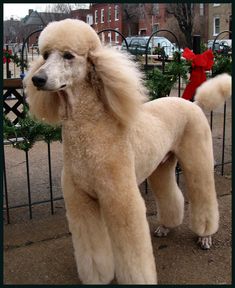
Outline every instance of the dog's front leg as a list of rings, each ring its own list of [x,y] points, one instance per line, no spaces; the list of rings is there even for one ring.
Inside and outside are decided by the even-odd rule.
[[[150,234],[149,227],[146,217],[146,208],[143,200],[141,196],[136,182],[134,170],[126,171],[125,167],[121,167],[121,171],[116,171],[112,166],[112,169],[108,179],[102,182],[107,184],[102,187],[102,190],[99,195],[99,200],[106,224],[107,225],[113,249],[115,266],[116,277],[119,284],[157,284],[157,277]]]
[[[70,173],[66,173],[63,170],[62,179],[62,183],[66,208],[66,212],[70,231],[72,235],[72,238],[79,277],[84,284],[108,284],[114,277],[114,265],[112,249],[109,237],[99,206],[98,201],[92,198],[77,187],[70,176]]]

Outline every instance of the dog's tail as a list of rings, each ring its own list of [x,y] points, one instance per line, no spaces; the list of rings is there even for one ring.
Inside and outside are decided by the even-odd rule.
[[[232,92],[232,78],[229,74],[225,73],[218,75],[206,81],[201,85],[197,88],[195,96],[195,101],[194,103],[198,105],[203,109],[209,110],[213,110],[220,106],[222,104],[231,96]]]

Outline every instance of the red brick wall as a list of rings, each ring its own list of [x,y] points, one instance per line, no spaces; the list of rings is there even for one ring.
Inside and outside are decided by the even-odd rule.
[[[158,29],[163,29],[165,26],[166,21],[165,8],[165,4],[161,3],[162,4],[158,4],[158,11],[156,14],[156,10],[154,13],[153,6],[155,4],[156,6],[156,3],[150,3],[152,4],[145,4],[145,12],[144,17],[141,17],[140,15],[139,26],[139,35],[145,35],[150,36],[153,32],[153,26],[156,25],[157,25]]]
[[[92,11],[93,19],[93,25],[92,25],[96,32],[98,32],[104,29],[118,29],[118,31],[122,33],[123,24],[122,23],[122,4],[114,4],[102,3],[98,3],[96,4],[92,4],[91,11]],[[112,31],[111,36],[111,41],[114,42],[118,41],[119,44],[123,43],[122,42],[122,38],[120,35],[116,40],[115,34],[118,34]],[[106,32],[102,39],[110,43],[110,39],[108,35],[108,32]],[[115,20],[115,6],[119,7],[118,8],[119,14],[118,20]],[[104,16],[103,23],[101,21],[101,10],[103,9]],[[110,8],[111,13],[111,17],[109,22],[108,16],[108,12]],[[96,20],[95,13],[97,13],[97,23],[95,23]]]
[[[79,9],[77,10],[72,10],[71,13],[71,18],[76,19],[82,20],[82,21],[86,22],[86,19],[87,15],[91,13],[91,10],[89,9]]]

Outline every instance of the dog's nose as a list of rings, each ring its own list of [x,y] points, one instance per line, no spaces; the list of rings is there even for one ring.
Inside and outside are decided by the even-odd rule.
[[[40,73],[32,77],[32,81],[35,86],[39,88],[42,88],[46,83],[47,79],[47,75],[44,73]]]

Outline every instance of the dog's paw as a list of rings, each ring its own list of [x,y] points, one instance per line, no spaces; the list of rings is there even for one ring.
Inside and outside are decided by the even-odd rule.
[[[168,234],[170,230],[170,229],[164,226],[165,225],[160,225],[154,232],[154,236],[159,237],[166,237]]]
[[[210,249],[212,245],[212,236],[202,236],[204,237],[199,237],[197,242],[201,249],[206,250]]]

